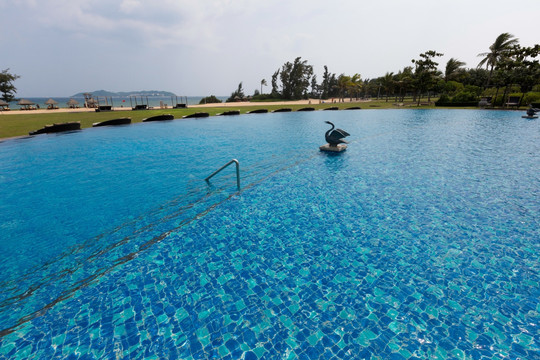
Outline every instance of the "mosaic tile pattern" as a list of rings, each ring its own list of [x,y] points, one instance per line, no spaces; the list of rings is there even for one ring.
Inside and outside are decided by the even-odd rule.
[[[0,335],[12,328],[21,320],[27,321],[63,299],[72,295],[77,289],[135,256],[156,241],[162,239],[163,234],[202,214],[229,197],[235,180],[231,172],[225,172],[209,184],[201,180],[230,158],[222,138],[210,136],[204,144],[200,144],[200,137],[212,132],[210,126],[218,129],[224,126],[219,119],[202,123],[190,121],[174,122],[171,129],[160,124],[124,128],[125,135],[120,142],[118,128],[108,131],[21,140],[0,148],[0,173],[10,175],[1,177],[0,225],[2,236],[0,251],[5,257],[0,264]],[[269,174],[306,157],[306,151],[296,151],[288,147],[268,157],[269,148],[254,153],[252,146],[263,146],[271,142],[273,136],[266,136],[268,143],[259,140],[257,144],[243,145],[247,153],[242,158],[242,179],[247,183],[259,181]],[[219,131],[231,144],[236,144],[239,130],[254,122],[247,116],[235,125],[227,123],[228,133]],[[199,160],[204,153],[204,160],[195,162],[192,156],[186,158],[184,148],[189,148]],[[263,136],[264,130],[254,128],[251,132]],[[181,136],[184,132],[190,132],[192,139]]]
[[[539,128],[520,129],[502,121],[487,122],[480,118],[460,122],[455,112],[446,118],[421,111],[415,119],[402,120],[399,132],[389,131],[354,142],[340,157],[318,153],[250,185],[242,192],[212,208],[208,213],[166,235],[144,252],[107,273],[66,300],[0,339],[0,359],[47,358],[91,359],[99,358],[172,359],[534,359],[540,357],[539,316],[540,179],[534,168],[540,168]]]

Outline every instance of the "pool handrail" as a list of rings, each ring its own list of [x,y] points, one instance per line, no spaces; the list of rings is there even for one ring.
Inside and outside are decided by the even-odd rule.
[[[237,159],[233,159],[214,172],[212,174],[206,178],[205,179],[206,182],[208,183],[211,178],[227,167],[233,163],[237,164],[236,165],[237,186],[237,187],[240,192],[240,175],[239,162]]]

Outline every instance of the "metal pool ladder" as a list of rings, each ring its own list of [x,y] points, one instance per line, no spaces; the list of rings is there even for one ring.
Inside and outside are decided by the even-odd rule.
[[[227,163],[213,173],[204,180],[208,183],[211,178],[227,167],[233,163],[237,164],[236,165],[237,186],[238,190],[240,190],[240,176],[239,161],[235,159],[233,159]]]

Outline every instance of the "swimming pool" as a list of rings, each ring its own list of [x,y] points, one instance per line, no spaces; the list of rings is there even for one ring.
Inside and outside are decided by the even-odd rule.
[[[420,358],[533,358],[538,355],[540,201],[540,123],[522,119],[514,112],[429,110],[361,111],[267,114],[143,124],[0,142],[0,214],[2,270],[0,358],[238,358]],[[338,157],[318,152],[329,119],[352,134],[349,149]],[[215,177],[209,187],[202,179],[233,157],[241,162],[242,190],[238,195],[232,167]]]

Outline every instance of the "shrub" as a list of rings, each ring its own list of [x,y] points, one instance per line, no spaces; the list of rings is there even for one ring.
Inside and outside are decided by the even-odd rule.
[[[474,102],[479,100],[477,95],[476,93],[472,93],[468,91],[464,90],[459,92],[452,98],[451,102],[455,103],[459,103]]]
[[[540,92],[529,92],[525,94],[522,103],[522,105],[527,104],[536,103],[540,102]]]
[[[220,103],[222,103],[222,101],[215,96],[213,95],[210,96],[208,96],[200,100],[199,104]]]
[[[463,90],[463,91],[458,92],[455,96],[451,97],[446,94],[442,94],[438,100],[435,102],[435,106],[464,107],[478,106],[478,96],[474,93]]]
[[[463,84],[455,81],[447,81],[444,87],[445,92],[449,94],[453,94],[463,90],[464,87]]]
[[[273,100],[277,101],[278,100],[282,100],[275,97],[271,94],[258,94],[260,95],[255,95],[252,97],[252,101],[262,101]]]
[[[439,106],[443,106],[448,103],[450,102],[450,97],[446,94],[442,94],[439,98],[435,103],[435,104]]]

